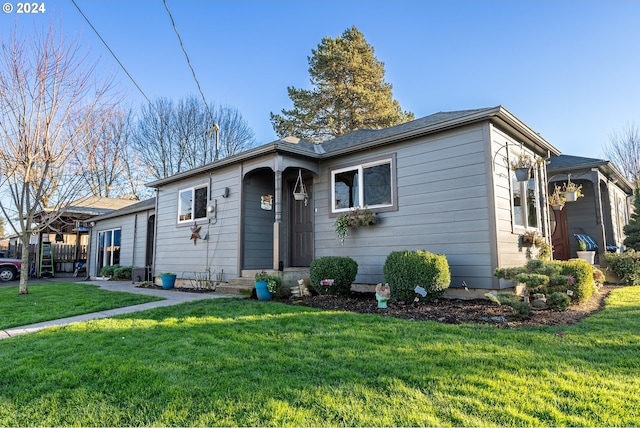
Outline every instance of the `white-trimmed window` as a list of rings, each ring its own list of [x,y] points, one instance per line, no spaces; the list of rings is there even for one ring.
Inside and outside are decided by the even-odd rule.
[[[98,232],[97,255],[97,272],[98,274],[103,267],[108,266],[116,265],[120,263],[121,229],[112,229]]]
[[[539,199],[539,190],[537,184],[537,170],[534,170],[533,177],[527,181],[520,182],[516,178],[515,173],[511,171],[512,192],[513,222],[515,227],[530,229],[539,229],[541,222],[540,218]]]
[[[207,185],[180,190],[179,194],[178,207],[178,223],[190,222],[195,220],[207,218],[208,186]]]
[[[388,158],[355,166],[343,168],[332,171],[331,177],[332,191],[332,212],[343,212],[358,207],[376,208],[393,206],[394,196],[393,170],[392,159]]]

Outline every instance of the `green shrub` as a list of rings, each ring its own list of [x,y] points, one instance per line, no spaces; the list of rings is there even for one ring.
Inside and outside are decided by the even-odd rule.
[[[504,279],[509,280],[513,280],[517,274],[523,273],[527,271],[526,267],[511,267],[509,268],[496,268],[493,274],[495,277]]]
[[[547,298],[547,302],[550,307],[556,307],[561,310],[566,310],[570,306],[571,300],[569,296],[565,293],[559,292],[554,292]]]
[[[537,288],[540,286],[545,285],[549,283],[549,277],[545,275],[534,273],[521,273],[516,275],[514,279],[518,282],[526,284],[529,289],[532,290]]]
[[[390,286],[392,298],[402,301],[412,301],[416,295],[414,290],[418,286],[423,287],[427,293],[425,300],[429,301],[440,297],[449,286],[451,279],[448,262],[445,256],[419,250],[415,251],[393,251],[387,257],[383,268],[384,280]]]
[[[594,279],[594,275],[593,266],[585,260],[579,259],[572,259],[567,261],[557,261],[553,262],[561,267],[561,274],[566,275],[571,275],[572,279],[569,283],[567,288],[573,292],[572,300],[576,300],[582,302],[589,299],[596,290]]]
[[[348,257],[328,256],[315,259],[310,266],[310,279],[312,287],[320,294],[345,295],[349,295],[351,285],[355,279],[358,271],[358,265],[356,261]],[[321,285],[321,281],[327,279],[332,279],[334,282],[332,286],[325,285]]]
[[[112,277],[112,279],[115,275],[115,270],[121,267],[119,264],[114,265],[104,266],[100,271],[100,275],[104,277]]]
[[[131,266],[118,266],[118,267],[114,269],[113,278],[113,279],[118,280],[131,280],[132,276],[132,271],[133,267]]]
[[[609,269],[613,272],[625,283],[629,285],[636,285],[640,284],[640,252],[632,249],[622,253],[605,253],[605,260]]]
[[[500,303],[511,307],[515,310],[522,315],[528,315],[531,310],[531,305],[525,302],[518,296],[512,293],[501,292],[496,295]]]

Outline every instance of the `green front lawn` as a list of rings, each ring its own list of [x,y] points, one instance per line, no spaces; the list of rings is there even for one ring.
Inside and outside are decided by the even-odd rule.
[[[97,285],[78,283],[51,283],[49,284],[32,284],[28,286],[29,293],[25,295],[19,295],[18,286],[0,287],[0,329],[4,329],[95,312],[139,304],[162,299],[157,297],[121,292],[113,292],[99,289]]]
[[[606,309],[574,326],[511,330],[479,325],[447,325],[320,310],[277,303],[230,299],[213,299],[77,324],[0,341],[0,426],[163,426],[640,426],[640,296],[636,287],[614,290],[608,298]]]

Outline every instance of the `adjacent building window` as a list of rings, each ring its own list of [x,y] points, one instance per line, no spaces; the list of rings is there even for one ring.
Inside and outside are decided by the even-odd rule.
[[[208,190],[206,186],[183,189],[179,192],[178,211],[178,223],[187,222],[207,218],[207,212]]]
[[[332,171],[332,212],[346,211],[352,208],[363,207],[375,208],[393,206],[393,188],[392,159],[385,159],[356,166],[344,168]]]
[[[98,232],[97,259],[97,271],[98,275],[102,267],[115,265],[120,263],[121,229],[113,229],[104,231]]]
[[[539,194],[536,182],[537,171],[534,171],[534,177],[527,181],[521,182],[517,181],[514,171],[511,172],[512,190],[513,214],[514,226],[531,229],[535,229],[539,228],[540,221],[539,216],[539,203],[537,195]]]

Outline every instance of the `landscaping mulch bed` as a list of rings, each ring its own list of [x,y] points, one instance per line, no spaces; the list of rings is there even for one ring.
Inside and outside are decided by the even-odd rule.
[[[378,309],[374,293],[352,293],[349,297],[321,295],[275,299],[276,301],[287,304],[311,307],[328,310],[345,311],[406,319],[418,321],[433,321],[450,324],[468,323],[473,324],[490,324],[502,328],[508,328],[553,325],[568,325],[573,324],[603,308],[605,299],[611,290],[620,287],[614,286],[603,286],[587,301],[580,304],[575,304],[565,311],[551,309],[539,310],[533,310],[527,315],[522,315],[507,305],[499,305],[486,299],[473,299],[469,300],[440,298],[432,302],[407,303],[390,301],[387,309]],[[174,290],[186,292],[214,292],[208,289],[175,288]],[[154,285],[147,285],[147,288],[163,289]]]
[[[356,293],[349,297],[329,296],[310,296],[302,298],[292,298],[279,300],[286,303],[330,310],[337,310],[394,317],[419,321],[427,320],[451,324],[469,323],[478,324],[492,324],[502,328],[509,328],[529,326],[558,325],[566,325],[573,324],[603,308],[605,298],[615,286],[603,286],[586,302],[577,305],[573,305],[565,311],[548,309],[544,310],[533,310],[527,315],[521,315],[512,308],[505,305],[498,305],[488,300],[482,299],[463,300],[459,299],[438,299],[432,302],[407,303],[395,302],[388,302],[388,309],[378,309],[374,294]]]

